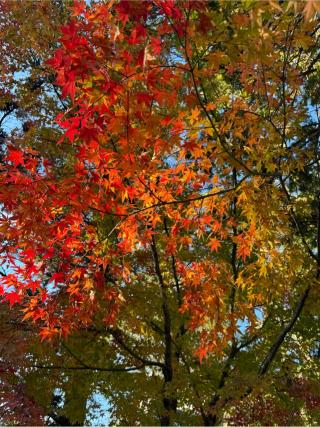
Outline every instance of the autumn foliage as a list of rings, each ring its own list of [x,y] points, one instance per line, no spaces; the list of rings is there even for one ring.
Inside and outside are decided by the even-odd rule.
[[[297,371],[317,345],[318,333],[305,332],[303,324],[312,324],[319,316],[320,228],[318,123],[319,55],[319,3],[315,1],[143,1],[119,1],[87,3],[75,0],[68,8],[69,15],[51,59],[43,61],[43,73],[55,74],[54,89],[60,93],[60,108],[50,129],[51,141],[43,135],[26,138],[18,133],[7,141],[1,161],[1,258],[5,272],[1,278],[2,301],[21,308],[23,320],[38,329],[42,341],[60,342],[76,334],[93,332],[109,334],[115,346],[130,358],[123,370],[159,369],[163,384],[158,390],[162,403],[145,421],[167,425],[174,421],[213,425],[224,417],[232,423],[267,423],[266,415],[272,407],[273,423],[287,423],[293,413],[280,410],[282,404],[262,391],[264,387],[272,387],[266,378],[278,356],[299,359],[289,381],[279,380],[287,399],[301,399],[307,389],[313,404],[306,407],[311,412],[320,408],[316,390]],[[281,349],[295,327],[302,344],[291,343],[287,353]],[[240,370],[245,357],[251,365],[250,375]],[[301,422],[299,404],[293,422]],[[245,401],[243,408],[233,406],[238,401]],[[146,346],[140,354],[139,345]]]

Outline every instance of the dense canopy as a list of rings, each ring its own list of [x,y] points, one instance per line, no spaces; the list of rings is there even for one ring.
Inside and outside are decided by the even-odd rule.
[[[38,2],[5,0],[0,3],[1,64],[0,98],[0,204],[1,301],[0,421],[9,424],[76,425],[99,423],[99,408],[112,425],[214,425],[218,424],[285,425],[320,424],[319,354],[320,205],[319,112],[319,22],[320,2],[312,0],[302,1],[215,0],[93,1],[42,0]]]

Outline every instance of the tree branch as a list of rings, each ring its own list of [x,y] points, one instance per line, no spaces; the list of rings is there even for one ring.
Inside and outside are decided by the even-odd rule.
[[[164,365],[163,363],[146,359],[137,354],[136,351],[131,348],[124,342],[122,338],[123,332],[119,330],[108,329],[108,330],[118,344],[120,346],[127,352],[136,359],[143,363],[144,365],[149,366],[156,366],[163,369]]]
[[[300,315],[310,291],[311,287],[312,286],[308,286],[302,294],[299,299],[290,321],[284,326],[278,335],[266,356],[259,368],[258,375],[262,376],[267,373],[268,370],[282,343],[287,335],[292,329]]]
[[[36,364],[34,365],[30,365],[27,367],[32,368],[40,369],[57,370],[90,370],[94,371],[115,372],[128,372],[142,369],[146,366],[143,364],[139,365],[130,367],[106,367],[106,368],[94,366],[74,366],[52,365],[46,365]]]

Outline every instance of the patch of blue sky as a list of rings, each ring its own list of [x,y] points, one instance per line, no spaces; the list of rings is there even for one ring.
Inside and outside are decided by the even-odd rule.
[[[17,129],[21,128],[21,121],[19,121],[15,114],[15,110],[13,112],[6,116],[3,121],[1,125],[1,128],[7,133],[9,133],[15,129]],[[19,71],[14,73],[14,77],[15,81],[20,82],[27,79],[30,74],[29,71]],[[15,86],[11,90],[12,93],[15,94],[16,90]]]
[[[103,394],[99,392],[94,392],[88,400],[86,409],[87,411],[85,422],[85,425],[94,426],[108,426],[110,423],[110,412],[109,410],[110,406],[109,402]]]

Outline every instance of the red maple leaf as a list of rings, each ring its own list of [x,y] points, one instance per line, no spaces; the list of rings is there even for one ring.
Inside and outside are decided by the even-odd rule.
[[[17,149],[11,148],[8,149],[8,154],[5,160],[12,162],[14,166],[23,165],[24,163],[23,152]]]
[[[21,303],[21,299],[20,295],[15,292],[9,292],[11,293],[7,293],[4,298],[3,301],[8,301],[11,307],[16,303]]]

